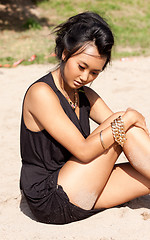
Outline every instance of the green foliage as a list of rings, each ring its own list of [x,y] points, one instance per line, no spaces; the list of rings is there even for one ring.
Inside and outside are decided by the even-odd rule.
[[[4,57],[6,58],[2,57],[0,59],[0,64],[2,65],[9,64],[11,66],[14,62],[15,61],[13,57]]]
[[[150,48],[150,43],[149,39],[150,31],[150,2],[146,0],[121,0],[123,1],[117,0],[92,0],[82,1],[78,0],[74,1],[66,0],[60,1],[62,0],[45,0],[38,4],[41,8],[43,7],[48,9],[55,10],[55,13],[58,17],[57,18],[59,22],[63,21],[65,18],[82,11],[87,11],[87,10],[96,12],[103,16],[108,22],[112,28],[115,36],[116,45],[124,47],[139,48],[141,53],[146,52],[141,49]],[[133,55],[136,52],[134,51]]]
[[[55,57],[51,57],[45,58],[45,55],[41,53],[42,54],[38,54],[35,59],[35,60],[31,62],[27,60],[26,60],[22,63],[25,65],[27,65],[36,64],[34,63],[38,64],[51,63],[56,64],[57,62],[56,58]]]
[[[47,18],[51,27],[52,28],[44,27],[36,19],[30,18],[26,21],[24,27],[26,31],[19,33],[13,32],[13,39],[11,32],[6,32],[1,35],[0,43],[1,49],[1,56],[0,63],[11,63],[22,58],[28,59],[32,54],[36,54],[37,58],[32,62],[24,61],[23,64],[42,63],[46,63],[50,62],[55,63],[56,59],[53,57],[46,57],[54,51],[54,35],[49,33],[51,29],[71,16],[84,11],[92,11],[96,12],[106,19],[109,24],[110,25],[115,36],[115,47],[113,53],[113,58],[145,55],[143,56],[150,55],[150,43],[149,39],[150,33],[150,1],[146,0],[88,0],[84,1],[80,0],[33,0],[40,10],[40,18]],[[5,46],[7,46],[7,52]]]
[[[37,30],[37,29],[41,29],[41,25],[38,21],[33,18],[29,18],[23,26],[26,30],[32,29]]]

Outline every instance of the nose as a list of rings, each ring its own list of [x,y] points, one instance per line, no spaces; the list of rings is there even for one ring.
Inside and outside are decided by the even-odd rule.
[[[80,75],[80,79],[83,83],[84,82],[88,81],[89,75],[88,71],[84,70]]]

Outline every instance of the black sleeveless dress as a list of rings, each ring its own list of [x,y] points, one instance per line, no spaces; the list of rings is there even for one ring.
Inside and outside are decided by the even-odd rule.
[[[84,219],[102,210],[103,209],[97,210],[85,210],[78,207],[71,203],[70,202],[68,197],[61,186],[57,184],[58,173],[62,167],[67,161],[71,157],[71,153],[61,145],[45,130],[34,132],[28,129],[25,125],[22,113],[21,126],[21,137],[20,135],[21,151],[22,165],[20,181],[20,187],[23,192],[25,196],[29,206],[33,214],[37,220],[44,223],[59,224],[63,224]],[[64,96],[57,88],[55,84],[51,73],[50,73],[35,82],[43,82],[47,84],[51,87],[58,97],[61,105],[66,114],[79,130],[85,138],[90,134],[89,118],[90,106],[89,102],[87,98],[84,93],[83,89],[79,89],[80,118],[78,119],[75,113]]]

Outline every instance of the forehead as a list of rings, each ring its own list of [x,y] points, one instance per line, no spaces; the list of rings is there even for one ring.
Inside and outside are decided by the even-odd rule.
[[[79,61],[80,61],[86,64],[90,67],[96,69],[102,70],[103,67],[106,61],[106,57],[102,57],[99,53],[97,47],[94,45],[89,45],[84,49],[85,50],[80,53],[80,51],[79,49],[79,54],[74,55],[74,56],[78,62]]]
[[[100,57],[101,57],[96,46],[95,45],[91,43],[92,44],[87,45],[83,52],[86,54],[88,54],[99,58]]]

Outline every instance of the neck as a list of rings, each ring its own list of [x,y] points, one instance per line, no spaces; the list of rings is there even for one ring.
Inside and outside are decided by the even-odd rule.
[[[57,77],[60,89],[63,91],[67,92],[68,95],[72,94],[73,92],[74,94],[74,90],[68,86],[68,85],[64,80],[61,74],[60,69],[60,68],[56,70],[57,72]]]
[[[60,68],[56,70],[53,74],[55,77],[55,84],[57,81],[57,86],[62,93],[66,98],[73,109],[75,110],[78,104],[78,94],[76,89],[73,89],[68,86],[62,77],[60,72]]]

